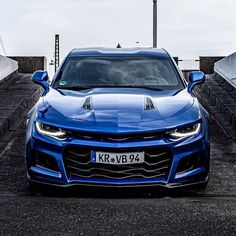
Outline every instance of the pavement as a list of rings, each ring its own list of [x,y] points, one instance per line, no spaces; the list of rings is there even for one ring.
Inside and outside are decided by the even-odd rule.
[[[53,189],[47,189],[42,193],[28,188],[25,171],[25,131],[24,122],[21,122],[17,129],[12,131],[14,137],[0,153],[0,235],[215,235],[236,235],[236,142],[216,121],[214,116],[211,123],[212,140],[211,145],[211,174],[209,184],[206,190],[197,192],[189,190],[171,192],[153,188],[135,189],[124,189],[116,190],[100,188],[76,188],[63,190]]]
[[[49,189],[43,193],[32,191],[28,188],[25,173],[24,144],[24,124],[20,128],[17,134],[0,155],[1,164],[0,169],[0,235],[235,235],[236,227],[236,143],[229,139],[213,120],[212,127],[212,134],[211,177],[207,189],[196,193],[192,191],[164,192],[158,189],[126,190],[120,190],[81,188],[62,190]]]

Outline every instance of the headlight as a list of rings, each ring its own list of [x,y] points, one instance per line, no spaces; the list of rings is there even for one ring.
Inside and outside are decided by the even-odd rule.
[[[201,128],[201,123],[199,123],[189,126],[181,128],[177,128],[177,129],[167,132],[168,135],[170,139],[177,140],[188,137],[193,136],[198,134]]]
[[[43,135],[48,136],[54,138],[58,140],[65,140],[67,139],[67,135],[66,131],[65,131],[60,128],[59,128],[52,126],[44,124],[42,124],[38,122],[36,122],[35,125],[37,132]]]

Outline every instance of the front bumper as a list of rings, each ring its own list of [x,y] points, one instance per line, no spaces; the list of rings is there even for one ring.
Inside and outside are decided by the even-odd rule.
[[[129,142],[104,142],[85,140],[71,139],[67,141],[58,141],[51,138],[39,135],[33,128],[30,136],[27,140],[26,149],[27,173],[28,179],[33,182],[44,183],[57,186],[66,187],[77,185],[116,187],[128,187],[133,186],[137,187],[142,186],[157,186],[169,188],[174,188],[203,183],[208,180],[210,153],[210,148],[209,141],[203,129],[198,136],[193,137],[177,142],[171,142],[164,138],[156,140]],[[111,149],[115,152],[119,153],[125,150],[134,151],[141,150],[158,149],[162,148],[167,149],[172,153],[170,165],[167,173],[165,177],[155,178],[128,178],[124,179],[100,178],[88,177],[90,178],[84,178],[68,175],[63,157],[66,149],[71,147],[95,149],[103,150],[105,153],[107,149]],[[35,164],[34,160],[35,156],[35,152],[39,152],[53,158],[57,164],[58,170],[54,170]],[[200,163],[193,168],[190,169],[182,167],[182,171],[179,171],[182,164],[186,158],[194,159],[197,155],[200,156]]]

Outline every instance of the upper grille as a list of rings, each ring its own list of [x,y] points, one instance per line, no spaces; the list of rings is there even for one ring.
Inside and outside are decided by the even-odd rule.
[[[123,179],[140,179],[163,178],[167,178],[169,171],[172,159],[172,152],[168,149],[161,149],[139,150],[145,152],[145,162],[140,164],[120,165],[115,165],[95,163],[91,163],[91,149],[87,148],[79,147],[70,147],[65,150],[63,157],[64,163],[68,177],[87,178],[110,179],[122,180]],[[115,151],[120,153],[125,152],[131,152],[129,150]],[[97,150],[93,148],[93,151],[102,151],[101,149]],[[105,150],[111,152],[111,150]]]
[[[70,135],[73,137],[81,139],[86,139],[100,141],[118,142],[135,141],[142,141],[146,140],[159,139],[163,137],[164,135],[165,134],[161,132],[157,133],[158,132],[152,133],[134,134],[107,134],[101,133],[103,134],[95,133],[86,133],[78,131],[70,131]]]

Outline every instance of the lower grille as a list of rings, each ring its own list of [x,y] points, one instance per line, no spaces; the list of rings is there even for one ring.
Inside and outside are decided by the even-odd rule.
[[[172,152],[168,149],[157,149],[139,150],[145,152],[145,162],[140,164],[119,165],[115,165],[95,163],[91,163],[91,149],[87,148],[79,147],[70,147],[65,150],[63,156],[64,163],[68,177],[87,178],[110,179],[120,180],[125,179],[140,179],[163,178],[167,178],[172,160]],[[118,150],[120,151],[108,150],[106,148],[106,152],[131,152],[131,150]],[[93,148],[93,151],[105,151],[100,149],[97,150]],[[134,151],[137,152],[137,149]]]

